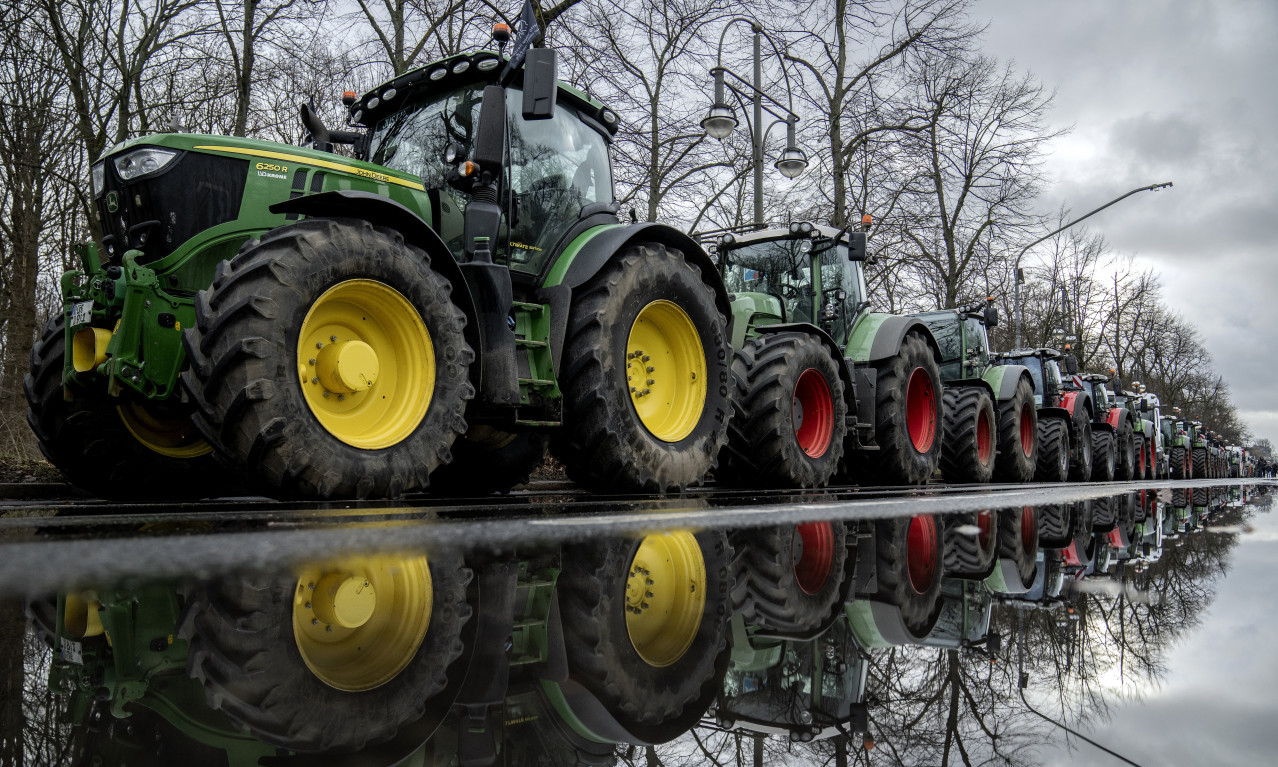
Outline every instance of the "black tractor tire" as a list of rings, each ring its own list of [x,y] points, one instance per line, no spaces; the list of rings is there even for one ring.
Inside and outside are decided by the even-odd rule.
[[[994,477],[997,481],[1013,483],[1029,483],[1034,477],[1039,449],[1037,411],[1032,388],[1027,380],[1021,378],[1012,397],[998,404],[998,418],[999,428],[998,451],[995,463]]]
[[[859,482],[877,484],[923,485],[937,472],[943,440],[942,407],[943,390],[938,367],[930,346],[921,334],[911,332],[905,336],[897,355],[876,364],[877,374],[875,413],[875,437],[879,450],[862,452],[849,456],[848,462]]]
[[[1092,448],[1092,430],[1090,420],[1090,415],[1085,408],[1078,406],[1072,417],[1072,423],[1070,427],[1070,459],[1069,480],[1075,482],[1085,482],[1091,479],[1093,461]]]
[[[1092,467],[1091,480],[1098,482],[1109,482],[1114,480],[1116,464],[1115,445],[1115,435],[1109,431],[1093,430],[1092,435]]]
[[[1105,533],[1113,529],[1118,519],[1120,510],[1117,505],[1118,501],[1111,497],[1102,497],[1092,500],[1092,528],[1093,532]]]
[[[801,525],[740,530],[731,536],[734,559],[733,610],[744,617],[747,624],[759,626],[767,635],[799,639],[810,638],[823,631],[843,608],[851,585],[855,559],[854,550],[848,546],[845,523],[821,521]]]
[[[847,406],[837,366],[844,363],[835,359],[815,336],[804,333],[775,333],[752,339],[733,356],[732,369],[734,383],[733,416],[728,426],[728,442],[715,477],[720,483],[735,486],[810,488],[826,486],[842,460],[847,429]]]
[[[1075,502],[1074,526],[1073,533],[1078,538],[1086,538],[1090,540],[1093,534],[1095,525],[1096,507],[1094,499]]]
[[[1024,506],[1021,510],[1005,509],[998,514],[998,554],[1001,559],[1015,562],[1022,588],[1028,589],[1034,582],[1036,571],[1036,563],[1039,546],[1039,531],[1037,514],[1034,506]]]
[[[1042,549],[1059,549],[1068,547],[1073,538],[1072,504],[1046,504],[1036,508],[1039,533],[1039,544]]]
[[[899,611],[905,627],[916,637],[925,637],[935,624],[941,608],[940,594],[944,565],[943,545],[940,522],[932,515],[874,520],[877,591],[863,596],[895,606]],[[910,533],[914,527],[913,541]]]
[[[191,365],[182,378],[198,408],[197,422],[232,465],[254,476],[270,494],[286,498],[347,498],[394,497],[428,485],[429,474],[448,460],[454,439],[466,431],[465,406],[475,392],[467,374],[474,355],[463,336],[466,317],[450,300],[451,284],[431,268],[427,253],[405,242],[400,232],[361,220],[313,218],[271,230],[259,240],[248,240],[234,258],[218,265],[212,286],[196,295],[196,327],[185,331],[184,342]],[[300,335],[331,326],[336,339],[378,344],[377,355],[389,358],[398,374],[375,377],[374,387],[355,394],[329,396],[328,383],[304,374],[320,372],[315,360],[322,357]],[[376,413],[381,407],[378,432],[361,432],[340,422],[345,413]],[[414,426],[402,413],[417,407],[425,408]],[[395,358],[394,353],[434,355],[427,361]],[[393,430],[379,425],[398,419]],[[431,374],[434,385],[422,395]]]
[[[1063,419],[1057,418],[1039,419],[1038,444],[1039,448],[1035,476],[1037,482],[1063,482],[1068,479],[1069,465],[1068,425]]]
[[[1196,478],[1210,478],[1209,469],[1209,456],[1206,448],[1192,448],[1191,453],[1193,476]]]
[[[951,483],[987,483],[993,474],[997,449],[997,432],[994,407],[988,392],[978,386],[945,389],[943,397],[944,426],[940,465],[942,477]]]
[[[544,432],[508,432],[483,425],[474,425],[452,444],[452,461],[440,467],[430,478],[432,492],[453,495],[465,495],[506,494],[515,486],[527,483],[533,471],[542,466],[545,460],[549,438]]]
[[[683,649],[663,647],[659,655],[650,644],[638,650],[630,632],[627,616],[648,608],[647,596],[639,596],[638,588],[627,588],[635,579],[652,571],[636,561],[645,541],[664,537],[658,534],[641,540],[616,539],[571,547],[564,552],[564,566],[557,584],[570,677],[588,689],[617,721],[633,733],[703,713],[688,708],[710,700],[719,687],[728,649],[732,552],[724,531],[704,531],[696,533],[676,533],[664,535],[694,537],[704,566],[704,604],[695,627],[683,626],[674,634],[687,634],[691,642]],[[668,595],[670,588],[684,589],[690,586],[686,581],[678,584],[659,582],[646,586]]]
[[[1133,431],[1130,421],[1123,419],[1115,431],[1116,445],[1116,456],[1114,478],[1120,481],[1131,481],[1136,479],[1137,462]]]
[[[64,387],[62,378],[65,358],[65,317],[61,312],[49,320],[31,351],[29,371],[22,381],[28,405],[27,420],[43,456],[72,484],[94,496],[121,501],[180,500],[220,495],[236,489],[214,457],[213,450],[190,419],[190,412],[176,401],[151,403],[140,399],[107,396],[104,382],[93,388],[77,386]],[[144,442],[144,428],[150,431],[150,441]]]
[[[295,575],[265,575],[233,576],[188,590],[177,634],[190,642],[186,672],[203,684],[207,704],[262,741],[298,752],[355,751],[392,738],[400,728],[423,717],[429,699],[445,691],[447,670],[462,654],[461,630],[472,613],[465,596],[470,573],[458,559],[432,555],[428,563],[432,604],[425,634],[409,662],[390,679],[370,689],[338,689],[313,672],[299,647],[295,613],[306,588]],[[392,621],[369,625],[367,636],[358,636],[364,652],[392,641],[402,624]]]
[[[575,289],[563,354],[563,370],[559,381],[564,397],[564,425],[551,440],[551,451],[564,466],[569,478],[590,489],[603,491],[634,490],[646,492],[676,491],[701,482],[715,466],[720,449],[727,440],[727,423],[732,413],[730,350],[725,319],[716,306],[714,293],[707,281],[717,277],[701,274],[679,251],[654,243],[628,246],[584,285]],[[655,360],[636,358],[628,347],[632,334],[640,325],[666,339],[678,335],[689,360],[696,356],[693,346],[701,349],[696,364],[704,366],[704,382],[674,381],[664,358]],[[638,407],[649,408],[654,403],[675,401],[658,392],[653,400],[636,405],[645,390],[646,367],[666,367],[656,374],[669,395],[687,394],[678,427],[658,426],[659,436],[642,421]]]
[[[954,514],[945,516],[944,545],[944,572],[946,577],[975,580],[982,580],[989,576],[996,564],[998,543],[998,513],[987,510],[976,512]]]
[[[1184,446],[1177,445],[1170,448],[1170,468],[1171,478],[1177,480],[1190,478],[1191,471],[1189,466],[1187,450]]]

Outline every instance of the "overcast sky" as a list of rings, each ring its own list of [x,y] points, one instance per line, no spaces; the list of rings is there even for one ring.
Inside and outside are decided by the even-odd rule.
[[[989,21],[985,51],[1031,71],[1056,93],[1052,124],[1074,128],[1049,149],[1048,172],[1052,181],[1041,203],[1045,212],[1064,204],[1078,216],[1131,189],[1170,180],[1174,189],[1136,195],[1088,220],[1091,230],[1103,233],[1116,252],[1131,255],[1160,274],[1167,303],[1196,324],[1251,431],[1278,444],[1278,405],[1271,396],[1278,371],[1278,261],[1273,238],[1278,226],[1278,52],[1278,0],[977,0],[976,19]]]

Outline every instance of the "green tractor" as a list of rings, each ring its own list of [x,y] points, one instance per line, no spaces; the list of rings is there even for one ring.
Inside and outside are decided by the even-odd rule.
[[[944,433],[940,465],[942,476],[949,481],[983,483],[992,480],[1023,483],[1033,479],[1038,456],[1037,433],[1038,425],[1033,377],[1025,366],[993,363],[986,329],[997,325],[998,315],[991,298],[964,308],[935,311],[917,315],[931,330],[941,349],[940,373],[944,384]]]
[[[731,295],[734,396],[729,442],[716,477],[729,483],[779,487],[819,487],[836,478],[883,484],[923,484],[936,472],[940,455],[942,390],[937,343],[928,327],[916,318],[871,312],[864,273],[869,221],[859,227],[838,230],[804,221],[782,228],[722,233],[714,243],[723,280]]]
[[[518,67],[487,49],[454,55],[398,76],[348,104],[353,131],[329,131],[307,106],[301,113],[312,140],[307,148],[241,138],[185,134],[151,134],[116,145],[92,168],[93,194],[106,233],[101,243],[81,249],[81,267],[62,276],[63,306],[34,348],[26,387],[31,425],[46,456],[74,483],[105,498],[198,496],[225,493],[229,474],[280,498],[391,497],[426,486],[441,465],[470,492],[505,491],[540,464],[547,442],[573,478],[588,488],[669,491],[697,483],[714,465],[731,413],[730,302],[709,256],[686,234],[661,224],[620,224],[608,148],[619,124],[616,112],[555,79],[555,51],[537,48]],[[335,143],[353,147],[353,158],[331,152]]]
[[[1188,424],[1180,408],[1172,406],[1168,417],[1163,420],[1163,436],[1168,456],[1170,479],[1187,479],[1192,477],[1191,451],[1192,441],[1189,430],[1193,427]]]
[[[1017,365],[1028,369],[1033,380],[1038,421],[1038,453],[1034,479],[1047,482],[1084,481],[1090,479],[1092,468],[1092,407],[1089,393],[1079,389],[1066,391],[1058,361],[1064,357],[1059,351],[1049,348],[1011,350],[998,356],[999,364]]]

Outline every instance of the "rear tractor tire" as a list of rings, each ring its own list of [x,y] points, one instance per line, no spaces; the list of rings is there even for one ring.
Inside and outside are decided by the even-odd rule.
[[[1116,467],[1115,438],[1111,432],[1098,430],[1092,430],[1092,470],[1091,477],[1092,481],[1103,482],[1113,481]]]
[[[31,351],[30,369],[22,382],[28,405],[27,419],[43,455],[70,483],[95,496],[121,501],[178,500],[225,494],[229,489],[226,474],[214,458],[212,446],[202,437],[185,408],[176,402],[154,402],[107,395],[100,381],[101,391],[78,386],[63,387],[65,351],[65,315],[59,314],[50,319]]]
[[[935,624],[941,608],[940,595],[942,576],[944,572],[942,539],[939,521],[932,515],[913,516],[876,520],[874,524],[876,563],[877,591],[867,597],[897,607],[906,628],[916,637],[925,637]]]
[[[997,480],[1014,483],[1026,483],[1033,480],[1039,451],[1037,411],[1031,384],[1022,377],[1017,386],[1013,397],[1000,403],[998,407],[998,419],[999,427],[998,450],[993,477]]]
[[[1040,482],[1063,482],[1068,479],[1069,467],[1068,424],[1061,418],[1050,418],[1039,420],[1039,448],[1035,479]]]
[[[942,446],[942,387],[938,367],[931,348],[920,333],[908,333],[895,356],[878,363],[875,411],[875,436],[879,450],[860,453],[848,459],[857,468],[858,480],[874,483],[909,485],[924,485],[937,470]]]
[[[945,519],[944,544],[944,572],[947,577],[982,580],[989,575],[996,563],[998,514],[988,510],[978,512],[947,515]]]
[[[714,467],[720,450],[727,438],[727,424],[732,411],[730,353],[725,319],[716,306],[714,291],[680,252],[653,242],[626,247],[574,294],[563,355],[564,425],[552,439],[551,449],[573,480],[593,490],[676,491],[701,482]]]
[[[731,549],[723,531],[675,532],[650,535],[640,540],[619,539],[567,549],[557,587],[570,676],[586,688],[624,728],[637,735],[666,731],[673,723],[691,724],[701,716],[721,684],[721,673],[726,667],[730,612]]]
[[[732,366],[734,382],[734,414],[728,428],[728,442],[716,477],[722,482],[736,486],[808,488],[825,486],[834,474],[844,453],[847,409],[842,383],[836,366],[840,364],[816,337],[802,333],[775,333],[752,339],[734,355]]]
[[[767,635],[799,639],[809,638],[823,631],[843,608],[852,580],[854,550],[849,548],[845,523],[820,521],[791,526],[742,530],[732,535],[735,581],[732,590],[734,611],[743,615],[747,624],[759,626]]]
[[[259,739],[276,746],[302,752],[354,751],[392,738],[401,727],[423,717],[429,700],[446,689],[446,670],[462,655],[461,629],[471,614],[464,595],[470,572],[457,561],[436,556],[357,558],[303,568],[291,576],[231,577],[188,594],[178,634],[190,642],[187,672],[203,684],[207,703]]]
[[[1014,564],[1020,581],[1019,585],[1023,590],[1031,587],[1035,578],[1039,545],[1039,530],[1035,506],[1024,506],[1021,510],[1007,509],[1000,512],[998,516],[998,535],[999,557],[1003,560]],[[1007,584],[1014,587],[1018,584]]]
[[[1093,454],[1092,429],[1090,421],[1090,414],[1080,405],[1072,416],[1072,425],[1070,429],[1070,458],[1069,481],[1084,482],[1091,478],[1093,462]]]
[[[462,334],[467,319],[450,299],[450,283],[431,269],[427,253],[405,242],[398,232],[352,219],[310,219],[269,231],[260,241],[248,241],[233,260],[219,264],[212,286],[196,296],[196,327],[187,331],[184,340],[191,365],[182,378],[199,409],[198,422],[234,465],[256,476],[274,495],[306,498],[393,497],[428,484],[429,473],[448,460],[453,439],[467,430],[463,412],[474,391],[467,374],[473,355]]]
[[[997,432],[994,407],[988,392],[980,386],[945,389],[943,397],[944,424],[940,466],[942,477],[949,482],[986,484],[994,473]]]
[[[1115,432],[1116,440],[1116,462],[1114,476],[1118,481],[1131,481],[1135,479],[1138,468],[1138,461],[1134,442],[1135,436],[1130,421],[1124,419],[1117,428]]]
[[[1209,458],[1207,448],[1193,448],[1191,452],[1193,477],[1197,478],[1209,478]]]

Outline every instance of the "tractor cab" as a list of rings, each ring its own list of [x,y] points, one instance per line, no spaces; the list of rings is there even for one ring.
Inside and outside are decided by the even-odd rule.
[[[822,328],[840,347],[846,343],[858,313],[868,305],[868,294],[862,262],[866,260],[866,231],[834,228],[805,222],[796,222],[785,229],[775,228],[740,233],[723,232],[710,242],[717,255],[720,271],[732,302],[734,315],[744,312],[750,316],[750,328],[734,323],[734,347],[739,334],[743,339],[751,328],[782,323],[806,323]]]
[[[979,378],[990,363],[991,355],[987,329],[998,325],[998,313],[991,298],[966,307],[922,313],[915,316],[927,324],[937,341],[941,354],[941,377],[946,381],[961,379]]]
[[[1018,349],[1003,354],[1000,358],[1003,364],[1014,364],[1026,367],[1034,381],[1036,404],[1040,407],[1061,407],[1063,383],[1058,361],[1063,357],[1058,350],[1047,348],[1037,349]]]
[[[1107,386],[1109,378],[1100,374],[1086,374],[1081,376],[1074,376],[1080,383],[1082,389],[1090,393],[1092,401],[1095,405],[1098,420],[1103,419],[1113,403]]]

